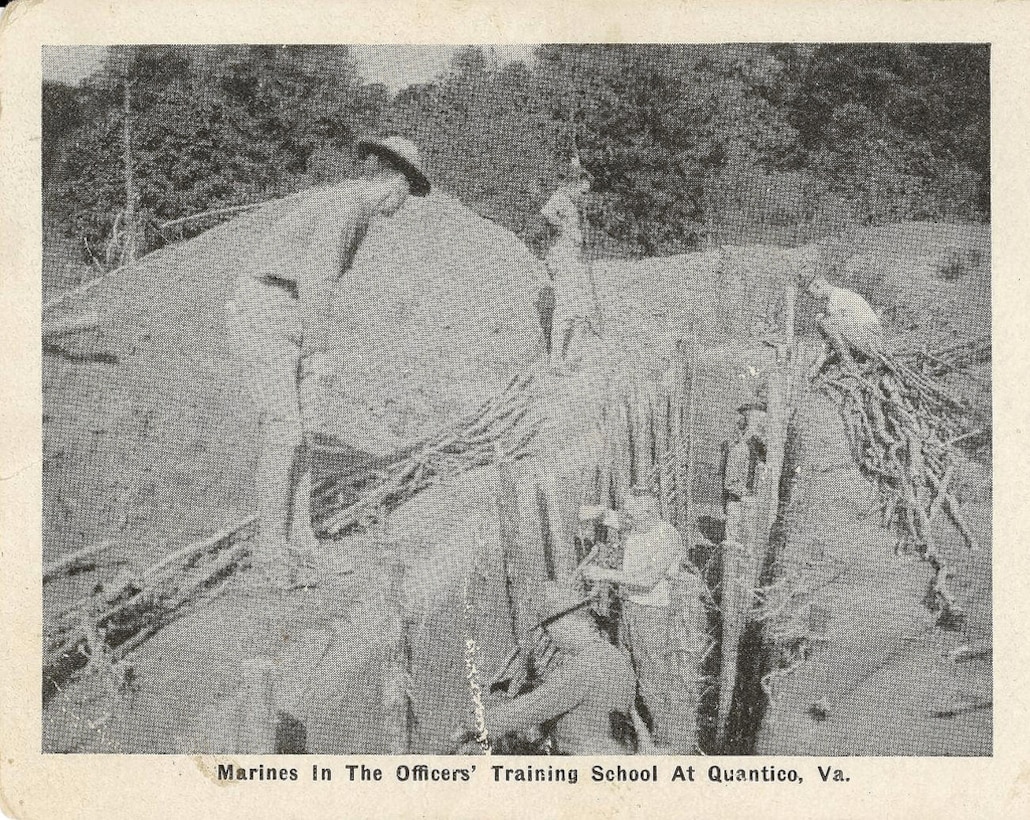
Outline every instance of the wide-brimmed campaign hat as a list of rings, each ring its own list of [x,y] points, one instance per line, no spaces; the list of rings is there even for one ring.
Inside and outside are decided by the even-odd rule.
[[[537,611],[538,617],[537,627],[545,627],[565,616],[579,610],[591,602],[591,597],[585,597],[566,585],[550,581],[542,585]]]
[[[390,136],[383,138],[369,138],[361,140],[357,143],[358,159],[363,159],[371,154],[379,156],[397,167],[408,178],[411,194],[415,196],[426,196],[430,191],[431,185],[423,169],[418,148],[411,140],[397,136]]]

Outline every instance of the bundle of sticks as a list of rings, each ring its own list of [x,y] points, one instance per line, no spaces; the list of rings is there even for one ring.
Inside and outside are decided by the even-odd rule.
[[[925,601],[942,626],[957,627],[966,617],[949,585],[953,573],[931,530],[941,513],[947,514],[971,551],[978,547],[951,488],[961,456],[955,444],[976,433],[974,412],[967,402],[952,393],[937,380],[943,373],[961,370],[990,357],[990,340],[974,339],[934,349],[904,343],[893,351],[881,350],[876,357],[859,366],[848,360],[819,374],[821,383],[842,407],[853,449],[862,470],[876,481],[882,525],[898,530],[897,553],[913,550],[931,565],[934,572]]]
[[[201,599],[219,593],[226,581],[249,557],[247,542],[256,532],[256,517],[248,517],[213,535],[174,551],[139,574],[123,571],[110,580],[96,585],[90,593],[56,616],[47,630],[43,662],[43,697],[45,702],[59,691],[64,682],[83,670],[111,673],[117,678],[119,690],[130,681],[131,671],[122,663],[129,653]]]
[[[322,478],[316,485],[313,496],[319,531],[331,538],[354,530],[407,500],[436,481],[501,460],[515,460],[530,454],[530,447],[540,428],[541,418],[535,414],[531,374],[521,374],[512,379],[502,393],[484,403],[472,414],[449,425],[422,442],[392,455]],[[322,445],[316,448],[331,454],[333,445]]]

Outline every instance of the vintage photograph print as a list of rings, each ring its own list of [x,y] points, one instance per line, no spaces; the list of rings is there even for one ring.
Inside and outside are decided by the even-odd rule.
[[[232,45],[45,46],[42,51],[42,751],[52,753],[536,755],[979,756],[992,754],[992,434],[990,46],[981,43],[824,43],[820,44]],[[556,779],[565,770],[522,765],[515,779]]]

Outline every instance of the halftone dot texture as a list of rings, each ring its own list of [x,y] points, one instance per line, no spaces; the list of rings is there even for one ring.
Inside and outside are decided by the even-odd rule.
[[[45,751],[241,753],[271,743],[280,751],[386,753],[393,728],[382,705],[391,685],[407,686],[413,707],[412,751],[446,752],[449,732],[472,714],[469,673],[485,682],[511,647],[497,519],[496,471],[485,469],[430,489],[391,515],[380,528],[323,545],[328,581],[319,588],[277,595],[250,572],[231,580],[224,594],[167,626],[131,657],[135,683],[117,696],[105,671],[52,697],[43,719]],[[226,333],[226,309],[237,277],[294,270],[332,255],[335,204],[316,192],[242,216],[191,240],[165,247],[62,306],[63,313],[94,308],[104,315],[101,333],[70,341],[44,358],[44,558],[49,561],[99,539],[115,538],[130,569],[144,568],[175,547],[216,530],[252,511],[256,421],[236,352]],[[718,506],[720,443],[734,432],[736,405],[750,397],[773,360],[764,340],[781,319],[780,291],[800,267],[801,245],[823,236],[820,265],[831,281],[862,293],[883,318],[889,336],[944,331],[967,337],[990,332],[990,244],[988,226],[921,222],[849,227],[833,201],[812,202],[797,178],[745,177],[721,212],[721,241],[738,243],[691,254],[638,260],[602,259],[592,264],[605,347],[584,353],[587,369],[545,394],[546,412],[571,432],[548,452],[542,471],[560,482],[590,461],[590,446],[579,446],[605,390],[591,380],[589,368],[606,357],[639,379],[659,377],[679,339],[698,334],[695,501]],[[802,577],[812,597],[778,612],[783,668],[790,666],[791,636],[806,638],[811,653],[769,684],[770,698],[757,705],[754,750],[761,754],[974,755],[991,752],[991,709],[933,718],[932,713],[990,696],[991,668],[982,658],[957,665],[946,657],[959,644],[989,641],[991,616],[989,467],[959,476],[959,498],[982,543],[972,554],[944,522],[939,529],[968,619],[960,634],[934,629],[922,602],[930,570],[914,559],[894,555],[892,538],[869,518],[867,483],[853,468],[836,408],[811,395],[799,406],[808,444],[796,456],[812,477],[791,515],[782,567]],[[512,234],[440,190],[373,229],[333,308],[340,318],[330,429],[361,452],[384,452],[424,436],[494,394],[542,350],[535,300],[547,274],[542,263]],[[79,250],[47,233],[48,294],[76,285],[83,273],[68,262]],[[98,576],[86,573],[45,588],[48,620],[88,591]],[[780,230],[755,218],[781,207],[814,210],[807,230]],[[408,629],[411,676],[406,682],[391,678],[398,615]],[[389,594],[385,553],[399,555],[408,568],[402,611]],[[990,408],[990,366],[955,387]],[[803,296],[798,304],[798,333],[813,343],[813,304]],[[244,663],[263,655],[274,663],[270,702],[264,678]],[[332,572],[353,561],[350,575]]]

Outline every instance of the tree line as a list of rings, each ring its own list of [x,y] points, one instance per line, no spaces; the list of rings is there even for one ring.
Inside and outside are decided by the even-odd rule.
[[[361,77],[346,46],[112,46],[100,68],[78,86],[44,83],[42,160],[46,217],[94,255],[120,230],[144,251],[165,240],[158,226],[186,215],[281,196],[311,185],[337,181],[353,171],[355,142],[363,133],[399,133],[417,140],[436,185],[539,247],[545,235],[538,213],[574,152],[595,177],[585,210],[595,247],[603,253],[655,255],[719,244],[770,241],[792,244],[837,231],[846,224],[918,219],[989,219],[989,47],[964,44],[743,44],[739,45],[542,45],[525,61],[501,63],[489,48],[461,47],[440,77],[396,91]]]

